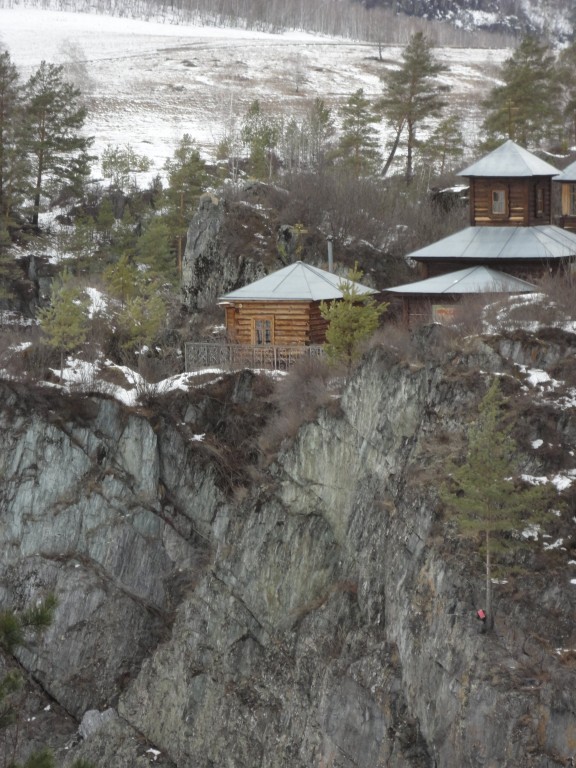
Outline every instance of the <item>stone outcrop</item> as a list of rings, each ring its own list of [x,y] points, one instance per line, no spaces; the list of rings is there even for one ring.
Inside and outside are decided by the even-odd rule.
[[[182,289],[184,302],[192,311],[213,306],[222,294],[253,281],[266,274],[265,263],[274,261],[274,256],[269,254],[266,248],[259,252],[255,247],[246,248],[244,241],[247,231],[266,229],[266,225],[255,207],[240,203],[226,203],[223,199],[210,194],[204,194],[199,201],[198,208],[189,225],[187,236],[187,242],[182,265]],[[246,218],[250,220],[250,229],[237,221]],[[273,243],[272,233],[266,233]]]
[[[501,350],[530,357],[518,340],[476,345],[468,351],[443,350],[434,363],[434,336],[423,341],[429,360],[405,359],[383,349],[374,350],[346,387],[339,404],[318,414],[268,468],[252,466],[250,483],[223,456],[223,445],[196,440],[198,412],[183,400],[166,408],[129,409],[104,397],[61,396],[4,383],[0,403],[3,443],[0,453],[0,604],[20,609],[49,590],[58,596],[55,621],[47,632],[18,650],[18,660],[66,717],[66,734],[56,728],[50,742],[65,767],[81,756],[98,766],[232,766],[236,768],[377,768],[453,768],[459,766],[547,768],[564,765],[576,754],[576,587],[570,584],[569,552],[536,550],[523,561],[527,572],[496,587],[496,633],[482,635],[473,616],[483,597],[482,560],[442,517],[437,494],[448,452],[462,445],[463,426],[474,411],[491,371],[507,372],[506,383],[526,421],[523,434],[527,468],[542,475],[548,467],[530,443],[541,436],[560,446],[566,469],[573,466],[574,412],[537,399]],[[235,408],[257,407],[257,376],[218,394],[235,399]],[[574,545],[574,524],[564,511],[554,524],[566,527],[565,550]],[[83,723],[82,735],[69,733],[72,722]]]

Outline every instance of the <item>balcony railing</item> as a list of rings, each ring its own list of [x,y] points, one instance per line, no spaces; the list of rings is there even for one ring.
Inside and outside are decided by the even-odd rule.
[[[325,354],[323,347],[318,345],[307,346],[303,345],[249,345],[222,343],[199,343],[187,342],[185,346],[185,368],[187,372],[194,371],[204,368],[219,368],[227,370],[235,370],[243,368],[262,368],[276,370],[286,370],[298,360],[304,356],[315,357],[321,357]]]

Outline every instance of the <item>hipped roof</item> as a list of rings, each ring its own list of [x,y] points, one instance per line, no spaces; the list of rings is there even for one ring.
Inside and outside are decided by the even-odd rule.
[[[434,259],[463,259],[474,261],[530,260],[539,261],[564,259],[576,256],[576,234],[552,225],[533,227],[469,227],[430,245],[408,254],[408,258],[424,261]]]
[[[569,165],[560,173],[554,177],[553,181],[566,182],[576,182],[576,161]]]
[[[416,294],[435,295],[444,294],[453,295],[495,293],[525,293],[537,290],[533,284],[507,274],[482,266],[475,266],[419,281],[386,289],[388,292],[402,294]]]
[[[555,176],[560,172],[548,163],[542,160],[511,140],[507,140],[506,142],[480,160],[461,171],[458,175],[465,177],[485,177],[489,178],[498,177],[505,178],[543,176]]]
[[[343,298],[343,294],[341,289],[342,283],[353,283],[358,294],[362,295],[377,293],[371,288],[299,261],[266,276],[248,285],[220,297],[219,302],[252,301],[323,301]]]

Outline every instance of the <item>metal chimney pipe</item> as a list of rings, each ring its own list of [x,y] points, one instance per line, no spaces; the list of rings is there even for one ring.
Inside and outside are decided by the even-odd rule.
[[[327,236],[328,258],[328,272],[333,273],[334,266],[333,259],[333,239],[332,235]]]

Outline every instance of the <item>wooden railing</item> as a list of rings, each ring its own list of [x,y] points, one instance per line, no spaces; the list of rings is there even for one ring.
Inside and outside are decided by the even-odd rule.
[[[324,353],[323,347],[318,345],[305,346],[301,345],[248,345],[221,343],[199,343],[187,342],[185,346],[185,368],[186,372],[207,368],[220,368],[228,370],[235,370],[243,368],[262,368],[276,370],[287,370],[300,358],[304,356],[315,357],[322,357]]]

